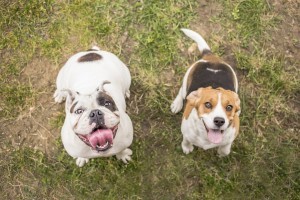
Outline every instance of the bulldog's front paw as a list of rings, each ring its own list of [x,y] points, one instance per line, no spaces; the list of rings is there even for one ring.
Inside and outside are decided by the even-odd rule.
[[[194,148],[192,144],[184,140],[183,142],[182,140],[182,144],[181,144],[183,152],[186,154],[188,154],[193,151]]]
[[[181,110],[183,106],[183,102],[181,98],[177,97],[176,98],[171,105],[171,109],[172,113],[176,114],[177,113],[181,111],[179,110]]]
[[[124,150],[117,154],[116,155],[117,159],[121,160],[120,159],[126,164],[131,160],[132,150],[131,150],[128,148]]]
[[[61,90],[57,89],[54,94],[53,96],[55,100],[55,102],[60,103],[61,103],[65,100],[67,96],[66,92],[65,92]]]
[[[88,164],[89,159],[88,158],[84,158],[78,157],[76,160],[76,165],[79,167],[83,167],[87,162]]]

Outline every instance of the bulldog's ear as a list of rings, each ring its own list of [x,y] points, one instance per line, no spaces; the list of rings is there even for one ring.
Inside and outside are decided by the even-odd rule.
[[[201,98],[202,88],[201,88],[197,90],[192,92],[188,95],[186,99],[187,99],[187,100],[191,106],[196,106],[197,102],[199,102],[200,98]]]
[[[66,105],[67,107],[71,106],[72,103],[75,99],[78,94],[79,96],[79,92],[76,92],[69,89],[65,89],[62,91],[66,92],[66,97],[67,95],[66,100]]]
[[[239,97],[237,93],[234,93],[234,97],[235,101],[236,111],[235,112],[237,116],[239,116],[241,112],[240,101]]]
[[[111,82],[106,80],[105,81],[104,80],[96,90],[97,92],[100,91],[107,93],[106,92],[104,88],[105,83],[106,84],[110,84]]]

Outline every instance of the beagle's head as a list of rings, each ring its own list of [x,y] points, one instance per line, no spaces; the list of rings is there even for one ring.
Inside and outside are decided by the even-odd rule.
[[[221,88],[213,89],[211,86],[206,88],[200,88],[197,90],[190,93],[187,97],[187,104],[190,108],[188,112],[183,115],[186,119],[194,107],[197,111],[198,117],[200,118],[204,125],[207,132],[207,136],[209,141],[216,144],[222,142],[223,137],[223,133],[231,124],[235,116],[238,116],[240,113],[240,100],[238,96],[235,92]]]

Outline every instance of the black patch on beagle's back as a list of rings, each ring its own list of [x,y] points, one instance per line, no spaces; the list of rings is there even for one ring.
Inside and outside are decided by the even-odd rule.
[[[102,56],[96,53],[89,53],[85,55],[80,57],[78,60],[78,62],[89,62],[98,60],[102,59]]]
[[[113,112],[117,110],[116,104],[115,103],[111,96],[110,96],[104,92],[99,92],[98,96],[97,97],[97,101],[98,105],[103,106],[107,108],[111,111]]]
[[[226,65],[222,63],[204,62],[197,62],[191,71],[188,77],[187,84],[187,95],[201,87],[205,88],[210,86],[215,89],[219,87],[235,92],[235,88],[234,83],[235,82],[234,75],[230,68]]]

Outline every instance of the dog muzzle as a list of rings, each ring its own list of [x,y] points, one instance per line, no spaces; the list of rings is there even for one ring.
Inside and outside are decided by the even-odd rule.
[[[119,126],[115,126],[115,127],[111,129],[107,128],[102,129],[102,128],[94,130],[94,131],[89,134],[84,135],[82,134],[77,134],[77,135],[86,145],[90,146],[92,150],[96,150],[98,152],[107,150],[113,146],[113,140],[116,134],[118,127]]]

